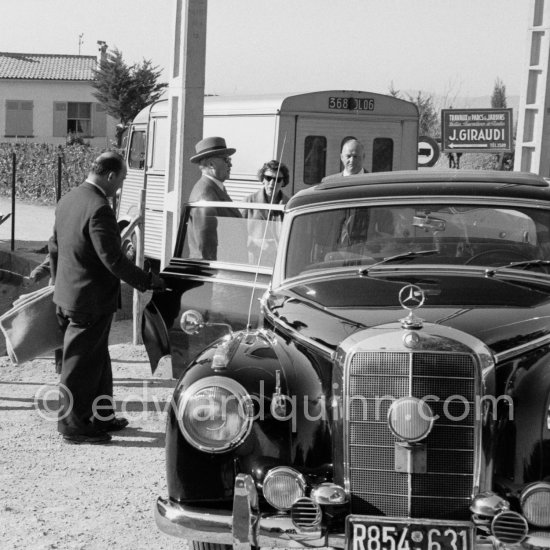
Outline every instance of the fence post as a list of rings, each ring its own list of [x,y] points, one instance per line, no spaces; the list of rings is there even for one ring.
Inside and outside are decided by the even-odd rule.
[[[62,159],[61,155],[58,155],[57,160],[58,160],[57,173],[57,177],[56,198],[56,202],[60,202],[59,201],[61,197],[62,175]]]
[[[12,151],[12,202],[11,225],[11,250],[13,253],[15,246],[15,207],[16,185],[16,153]]]

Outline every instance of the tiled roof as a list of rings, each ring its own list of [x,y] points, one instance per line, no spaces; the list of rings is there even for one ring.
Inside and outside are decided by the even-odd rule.
[[[62,55],[48,54],[31,54],[0,52],[0,79],[60,80],[83,81],[89,81],[94,79],[93,70],[96,66],[97,61],[95,56]]]

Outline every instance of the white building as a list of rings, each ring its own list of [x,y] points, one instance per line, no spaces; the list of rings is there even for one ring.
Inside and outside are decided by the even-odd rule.
[[[115,120],[108,115],[92,94],[94,90],[91,85],[94,78],[93,70],[97,64],[97,58],[93,56],[13,53],[0,52],[0,142],[28,141],[44,143],[65,144],[69,135],[77,135],[92,146],[107,147],[111,145],[115,135]]]

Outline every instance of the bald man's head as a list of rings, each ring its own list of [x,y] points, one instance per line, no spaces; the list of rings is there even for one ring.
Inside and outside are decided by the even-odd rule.
[[[363,171],[363,166],[365,153],[363,145],[357,139],[351,139],[346,141],[342,149],[341,155],[340,157],[344,167],[344,175],[347,176],[359,173]]]
[[[88,175],[88,180],[101,187],[107,196],[113,196],[121,186],[126,176],[127,170],[126,163],[122,156],[115,152],[105,152],[98,156],[93,162]]]
[[[126,164],[122,156],[115,152],[109,151],[101,154],[94,160],[90,170],[90,173],[101,176],[111,172],[120,172]]]

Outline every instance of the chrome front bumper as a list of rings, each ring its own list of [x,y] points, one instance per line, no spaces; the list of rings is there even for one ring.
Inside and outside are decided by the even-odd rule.
[[[292,522],[290,517],[281,515],[260,515],[258,511],[258,502],[256,488],[250,475],[240,474],[236,478],[233,511],[204,509],[186,506],[169,500],[158,498],[155,509],[155,520],[160,530],[167,534],[187,539],[222,544],[230,544],[237,550],[249,550],[252,546],[265,547],[330,547],[343,548],[345,540],[343,535],[329,537],[320,530],[301,532]]]
[[[166,534],[191,540],[232,545],[235,550],[251,550],[252,546],[262,547],[295,548],[318,548],[322,547],[345,548],[345,534],[330,534],[320,529],[313,531],[302,531],[296,527],[289,516],[276,514],[269,515],[259,514],[257,492],[251,476],[240,473],[236,479],[233,506],[233,510],[216,510],[186,506],[166,499],[158,498],[155,509],[155,520],[159,529]],[[489,539],[478,539],[474,541],[474,550],[496,550],[497,545]]]

